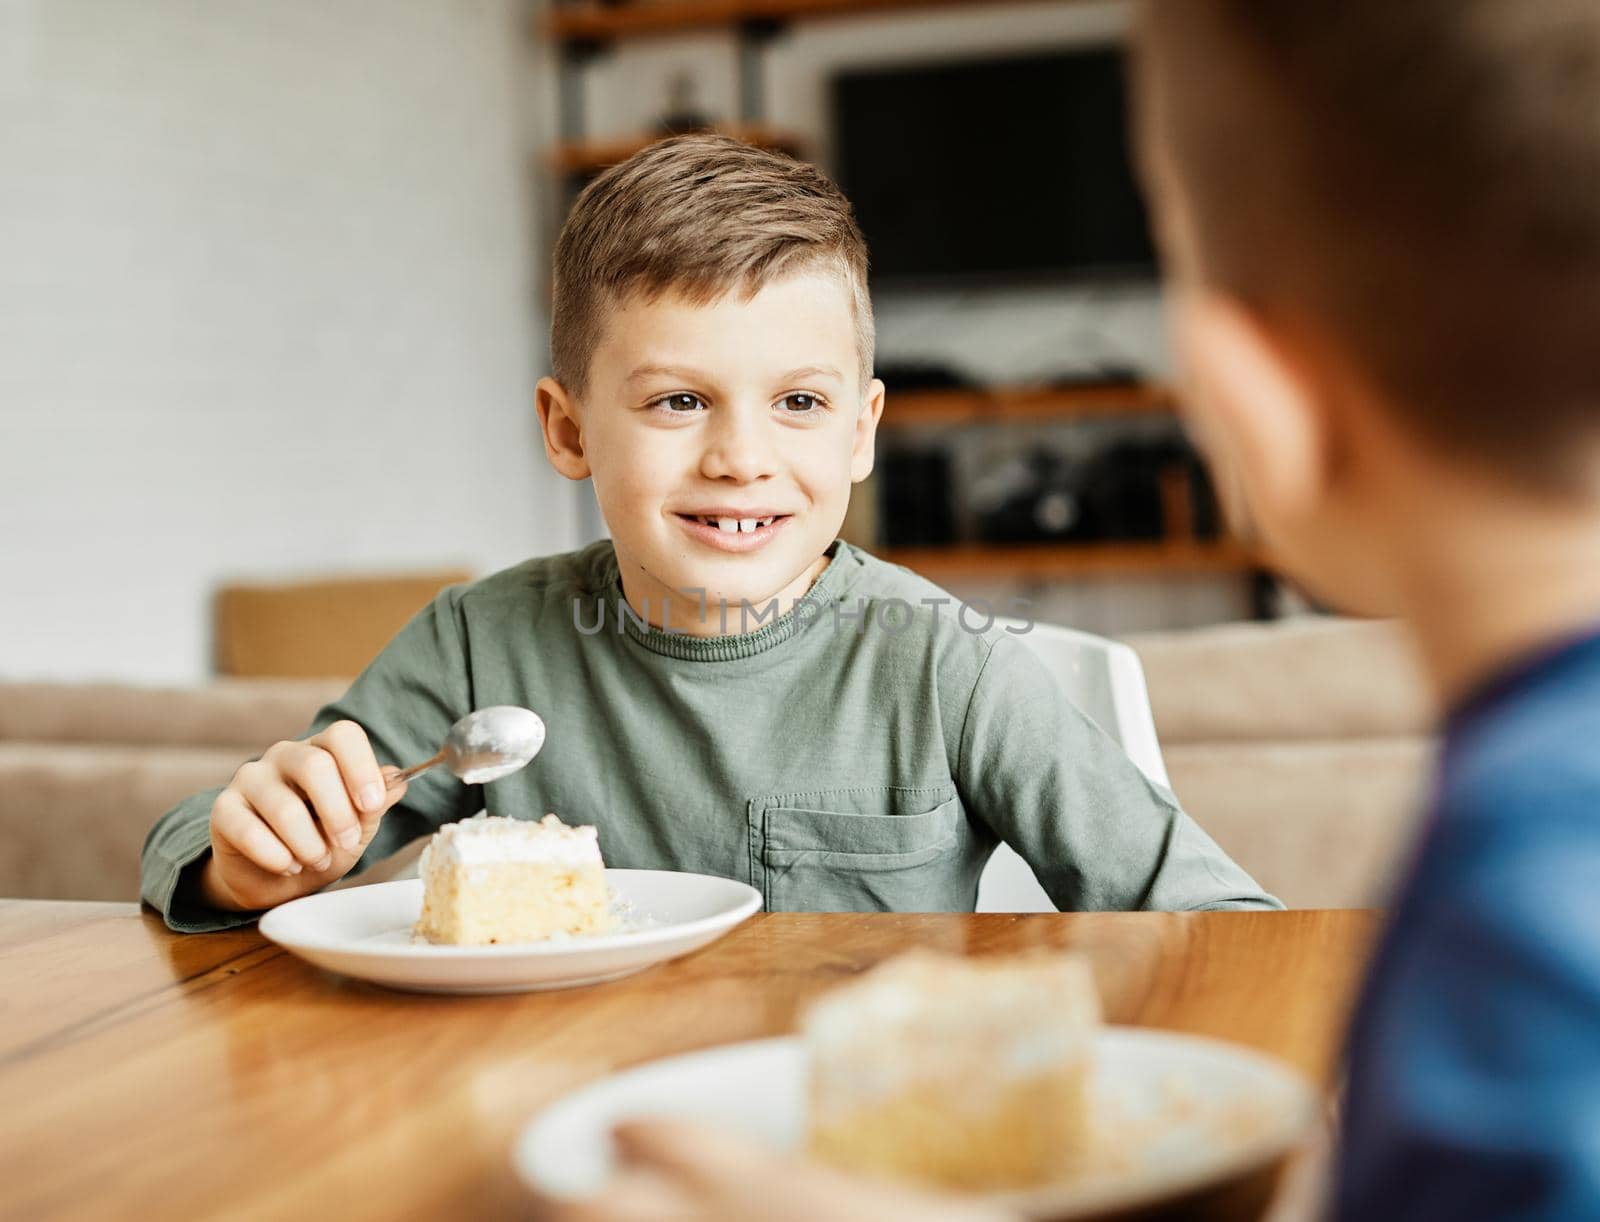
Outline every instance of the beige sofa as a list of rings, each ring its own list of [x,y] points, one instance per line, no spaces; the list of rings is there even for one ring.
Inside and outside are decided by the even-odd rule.
[[[1249,624],[1129,638],[1144,662],[1158,729],[1174,788],[1190,812],[1263,884],[1296,908],[1378,904],[1407,842],[1428,765],[1430,712],[1413,662],[1395,629],[1381,624],[1308,620],[1266,625]],[[227,680],[190,690],[82,684],[0,684],[0,896],[128,900],[137,897],[139,848],[154,818],[187,794],[223,783],[240,763],[276,740],[299,734],[319,706],[343,690],[343,680]]]
[[[1432,760],[1434,710],[1406,638],[1390,624],[1305,618],[1271,624],[1245,624],[1128,638],[1143,662],[1162,749],[1174,790],[1187,810],[1255,877],[1292,907],[1380,906],[1405,857],[1426,793]]]

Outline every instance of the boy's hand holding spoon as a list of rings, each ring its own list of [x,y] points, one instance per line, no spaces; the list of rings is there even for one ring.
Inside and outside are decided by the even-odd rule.
[[[347,874],[374,838],[384,814],[404,797],[409,779],[441,762],[467,784],[482,784],[517,771],[531,760],[543,745],[545,729],[537,713],[511,706],[495,706],[473,712],[455,723],[438,755],[406,770],[379,767],[366,732],[355,721],[339,721],[308,739],[275,743],[259,760],[242,765],[212,805],[209,828],[212,852],[198,879],[202,898],[213,907],[242,911],[264,909],[316,891]]]

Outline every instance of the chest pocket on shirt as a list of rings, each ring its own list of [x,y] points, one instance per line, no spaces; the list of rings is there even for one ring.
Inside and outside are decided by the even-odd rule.
[[[756,797],[748,803],[748,824],[751,882],[761,891],[768,911],[935,911],[972,909],[980,864],[964,840],[965,814],[952,786],[923,788],[881,787],[816,791]]]

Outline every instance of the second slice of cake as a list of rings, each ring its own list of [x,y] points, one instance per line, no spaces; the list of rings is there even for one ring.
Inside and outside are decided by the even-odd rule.
[[[1083,958],[1055,953],[1005,959],[966,959],[914,952],[883,964],[811,1005],[801,1022],[810,1062],[810,1145],[816,1155],[844,1169],[960,1189],[987,1190],[1030,1187],[1069,1175],[1085,1164],[1091,1131],[1089,1086],[1100,1013],[1092,972]]]
[[[603,933],[612,928],[614,919],[595,827],[567,827],[553,813],[538,822],[483,815],[444,826],[431,840],[418,868],[424,887],[423,908],[415,933],[433,943],[471,945],[540,941],[554,936]]]

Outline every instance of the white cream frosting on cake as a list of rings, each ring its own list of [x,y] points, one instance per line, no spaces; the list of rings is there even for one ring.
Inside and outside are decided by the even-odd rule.
[[[530,862],[578,867],[588,864],[602,865],[597,829],[592,826],[567,826],[553,813],[536,822],[484,813],[441,827],[425,851],[418,871],[425,874],[430,861],[470,866],[491,863]]]

